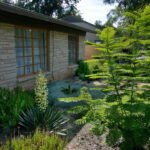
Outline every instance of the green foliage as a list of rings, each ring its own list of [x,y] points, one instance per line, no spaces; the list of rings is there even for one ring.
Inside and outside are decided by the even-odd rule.
[[[48,91],[47,84],[47,80],[43,73],[40,71],[36,79],[35,92],[35,97],[37,104],[41,111],[45,111],[47,106],[48,106]]]
[[[16,125],[19,118],[20,113],[28,108],[33,106],[35,102],[34,101],[34,95],[30,94],[32,93],[28,91],[24,91],[18,88],[17,88],[13,90],[6,89],[2,88],[0,88],[0,127],[7,127],[14,126]]]
[[[67,95],[70,94],[76,93],[77,91],[78,90],[74,88],[73,89],[69,83],[67,87],[63,87],[62,90],[63,93]]]
[[[91,80],[89,76],[87,76],[101,71],[100,66],[99,60],[95,59],[91,60],[83,61],[79,61],[79,65],[77,71],[76,70],[76,75],[79,76],[80,79],[85,80]]]
[[[0,0],[0,2],[11,4],[13,4],[15,3],[11,0]]]
[[[103,25],[101,20],[96,20],[95,23],[96,28],[101,29],[102,29],[106,26]]]
[[[9,140],[5,145],[4,144],[1,148],[0,146],[0,150],[11,150],[9,149],[16,150],[64,150],[64,148],[66,144],[66,142],[65,142],[59,137],[55,135],[49,135],[48,133],[36,131],[36,132],[33,136],[29,136],[25,138],[16,139],[12,139],[11,144]]]
[[[149,4],[150,4],[150,1],[148,0],[102,0],[105,2],[103,3],[110,4],[115,4],[113,3],[117,4],[114,10],[113,8],[107,15],[107,22],[105,24],[108,26],[112,26],[116,23],[118,26],[122,26],[125,22],[126,25],[131,23],[132,22],[128,20],[124,14],[125,11],[133,12],[133,13],[138,10],[142,10],[143,8]]]
[[[50,0],[43,0],[45,1],[40,0],[36,0],[32,1],[28,0],[25,1],[21,0],[17,0],[15,3],[15,5],[20,7],[34,11],[46,15],[53,17],[53,16],[56,17],[60,18],[66,15],[71,15],[80,16],[80,15],[77,9],[76,4],[80,1],[78,0],[52,0],[54,1]]]
[[[57,110],[51,106],[48,106],[44,112],[42,111],[37,107],[31,108],[21,114],[19,121],[19,125],[20,125],[29,131],[34,131],[38,129],[46,131],[51,131],[49,132],[54,133],[64,135],[64,130],[65,132],[64,125],[66,124],[67,120],[63,118],[63,113]]]
[[[121,8],[126,10],[127,11],[133,11],[143,8],[145,8],[143,7],[147,5],[150,4],[150,1],[148,0],[139,0],[141,1],[135,0],[102,0],[105,2],[103,3],[111,4],[118,3],[118,8]]]
[[[150,136],[150,105],[149,96],[150,90],[149,86],[145,86],[144,83],[149,79],[150,73],[150,57],[149,59],[150,52],[150,27],[149,29],[150,21],[150,6],[147,6],[143,11],[131,13],[129,12],[125,14],[132,21],[128,26],[124,26],[122,29],[118,29],[122,36],[117,38],[116,30],[111,27],[105,28],[102,32],[98,30],[98,35],[103,42],[100,44],[88,42],[91,46],[95,46],[102,52],[98,59],[105,61],[102,72],[91,75],[95,78],[102,78],[106,85],[100,89],[105,93],[105,97],[101,99],[92,100],[91,95],[84,90],[81,91],[81,95],[76,98],[65,99],[63,100],[78,101],[82,100],[87,104],[81,106],[74,111],[74,113],[87,108],[88,105],[88,110],[85,114],[81,119],[77,120],[77,123],[90,123],[94,125],[94,128],[91,129],[95,134],[100,135],[107,133],[106,140],[107,143],[112,146],[119,144],[120,148],[124,150],[144,149],[148,145]],[[125,49],[129,50],[126,52],[122,51]]]
[[[57,133],[58,134],[64,134],[64,129],[62,128],[63,126],[67,121],[68,120],[64,119],[63,114],[64,113],[60,112],[51,106],[48,105],[48,92],[47,81],[46,77],[41,73],[43,72],[39,72],[39,73],[36,80],[35,94],[35,98],[37,105],[38,106],[29,109],[21,114],[19,120],[19,124],[26,129],[30,131],[34,131],[37,129],[48,131]]]

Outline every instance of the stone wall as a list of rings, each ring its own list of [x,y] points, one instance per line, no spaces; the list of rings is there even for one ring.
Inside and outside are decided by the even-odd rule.
[[[57,32],[58,31],[53,31],[53,55],[54,53],[53,58],[53,69],[52,67],[54,78],[57,78],[55,79],[62,77],[60,76],[62,73],[63,77],[66,72],[67,74],[68,69],[68,35],[67,33]]]
[[[77,67],[76,63],[75,65],[68,66],[68,33],[53,31],[51,31],[50,34],[51,39],[50,46],[51,57],[52,61],[51,62],[51,69],[53,76],[54,80],[59,79],[67,78],[68,77],[73,75]],[[79,59],[82,60],[80,59],[84,60],[84,52],[85,46],[84,42],[85,38],[84,36],[79,36]],[[54,44],[51,44],[52,43]]]
[[[13,25],[4,24],[0,23],[0,87],[11,87],[20,86],[25,88],[32,87],[34,86],[35,80],[36,75],[33,75],[21,78],[17,78],[16,54],[15,47],[15,29]],[[60,79],[63,79],[73,75],[75,70],[77,67],[77,65],[68,66],[68,33],[55,31],[49,31],[49,35],[48,60],[49,61],[48,72],[45,73],[49,81]],[[84,43],[85,37],[83,36],[79,36],[79,60],[84,59],[84,48],[85,44]]]
[[[14,26],[12,25],[1,23],[0,24],[0,87],[9,87],[11,88],[16,86],[16,74],[17,76],[16,61],[15,45],[14,30]]]

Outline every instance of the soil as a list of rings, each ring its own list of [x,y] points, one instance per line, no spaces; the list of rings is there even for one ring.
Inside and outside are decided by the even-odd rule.
[[[65,150],[119,150],[119,148],[114,148],[108,147],[108,146],[104,144],[104,136],[96,136],[92,134],[89,130],[92,126],[90,124],[86,124],[86,125],[82,127],[82,128],[77,134],[70,142],[66,147]]]

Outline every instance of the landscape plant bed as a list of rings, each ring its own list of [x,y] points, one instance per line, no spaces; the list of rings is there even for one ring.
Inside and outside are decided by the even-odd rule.
[[[101,91],[97,90],[92,90],[92,88],[97,87],[99,87],[99,85],[95,86],[93,82],[88,83],[87,81],[82,81],[78,78],[74,77],[76,78],[71,78],[64,80],[55,81],[51,83],[48,84],[49,94],[49,98],[48,98],[50,103],[65,113],[65,118],[69,120],[67,126],[66,136],[63,138],[67,139],[68,142],[73,139],[83,126],[84,125],[79,125],[75,124],[75,120],[80,117],[79,115],[75,115],[68,113],[69,110],[75,106],[80,105],[84,102],[70,102],[66,103],[66,102],[59,101],[60,98],[74,97],[78,97],[80,93],[81,88],[84,87],[88,87],[89,91],[93,96],[95,99],[99,97],[99,98],[103,97],[103,93]],[[71,94],[65,94],[62,90],[63,88],[68,87],[69,84],[71,87],[72,88],[77,89],[77,91]],[[97,81],[97,84],[101,82],[99,82]]]
[[[48,84],[49,94],[49,102],[53,104],[57,107],[65,109],[69,109],[74,106],[76,105],[80,105],[82,103],[80,102],[70,102],[66,103],[66,102],[59,101],[60,98],[75,97],[79,96],[81,88],[83,87],[87,87],[88,88],[90,93],[92,94],[93,98],[94,99],[101,98],[105,95],[99,90],[95,90],[97,89],[93,90],[92,88],[99,87],[101,87],[101,85],[98,85],[98,83],[102,82],[100,81],[93,81],[89,83],[87,81],[83,81],[78,78],[74,77],[75,78],[72,78],[64,80],[55,81],[51,83]],[[62,90],[63,88],[69,86],[67,85],[71,85],[72,89],[73,88],[78,90],[74,93],[70,94],[66,94],[62,92]],[[95,86],[94,83],[94,82],[97,82],[97,86],[96,84]]]

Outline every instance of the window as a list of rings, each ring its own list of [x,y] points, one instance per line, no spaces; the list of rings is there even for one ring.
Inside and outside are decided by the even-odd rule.
[[[69,64],[76,64],[77,63],[78,55],[78,38],[75,36],[68,36],[68,42],[69,56],[68,61],[69,59]]]
[[[16,49],[17,68],[17,74],[18,76],[22,76],[31,74],[36,73],[40,70],[46,71],[47,69],[47,32],[42,30],[33,29],[16,27],[15,33]]]

